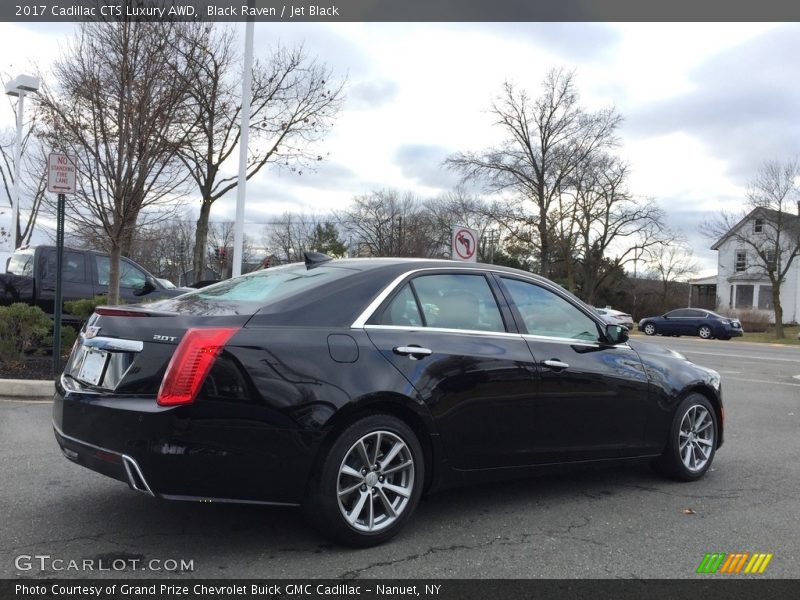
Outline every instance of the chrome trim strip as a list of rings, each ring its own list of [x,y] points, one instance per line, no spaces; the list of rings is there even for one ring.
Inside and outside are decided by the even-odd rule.
[[[369,325],[365,325],[364,330],[389,330],[413,332],[432,332],[474,335],[486,337],[519,338],[534,341],[540,341],[570,345],[594,347],[609,347],[632,350],[628,343],[615,345],[605,344],[584,340],[578,340],[570,338],[564,338],[504,332],[494,332],[479,330],[467,330],[443,328],[416,326]]]
[[[451,267],[445,267],[439,266],[416,269],[406,272],[399,276],[384,288],[378,295],[356,319],[350,327],[352,329],[361,329],[365,327],[367,322],[382,303],[395,289],[402,282],[407,278],[418,273],[430,271],[463,271],[475,274],[495,273],[503,276],[523,279],[552,291],[560,296],[565,291],[548,280],[529,277],[523,274],[513,273],[493,268],[490,264],[485,267],[469,268],[455,266]],[[584,310],[580,307],[576,307],[599,325],[609,324],[594,312]],[[473,330],[464,330],[473,334]],[[384,326],[388,327],[398,327],[396,326]],[[425,328],[431,330],[435,328]]]
[[[367,330],[380,330],[384,329],[389,330],[416,332],[432,332],[477,335],[487,337],[519,338],[521,334],[506,332],[496,332],[481,330],[467,330],[446,328],[415,326],[375,325],[371,324],[362,326]]]
[[[66,434],[53,421],[52,425],[54,429],[62,438],[95,450],[115,455],[120,457],[129,480],[129,483],[134,490],[156,497],[146,480],[136,460],[128,455],[92,444]],[[142,490],[134,484],[131,468],[133,468],[146,489]]]
[[[82,332],[80,336],[81,345],[108,351],[141,352],[143,349],[143,341],[103,337],[86,338]]]
[[[375,311],[394,290],[397,286],[409,276],[417,272],[431,269],[421,269],[406,272],[399,276],[383,289],[378,295],[356,319],[351,326],[351,329],[360,329],[365,327],[366,323]]]
[[[121,457],[127,473],[131,487],[135,490],[149,495],[154,497],[155,496],[145,478],[136,460],[129,456],[123,454]],[[130,468],[134,469],[145,488],[144,490],[140,489],[136,484]]]
[[[614,345],[610,344],[604,344],[598,341],[597,342],[593,342],[585,340],[578,340],[571,338],[566,338],[554,337],[531,334],[520,334],[524,339],[534,341],[539,341],[551,343],[558,343],[562,344],[603,348],[615,348],[633,350],[627,343]]]
[[[227,503],[238,504],[261,505],[275,506],[294,507],[299,507],[301,503],[293,503],[277,502],[250,500],[246,500],[222,498],[213,498],[197,496],[175,495],[162,494],[160,497],[167,500],[180,501],[191,501],[205,503]]]

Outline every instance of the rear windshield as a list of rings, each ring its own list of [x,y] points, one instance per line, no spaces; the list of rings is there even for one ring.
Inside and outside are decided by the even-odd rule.
[[[271,268],[228,280],[184,294],[176,298],[159,302],[159,308],[186,308],[207,306],[214,314],[227,313],[238,313],[244,308],[260,308],[289,297],[301,294],[319,286],[324,285],[352,274],[353,270],[345,268],[320,266],[309,270],[302,263]]]

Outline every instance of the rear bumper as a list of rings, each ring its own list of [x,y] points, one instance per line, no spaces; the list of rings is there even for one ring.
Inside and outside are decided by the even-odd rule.
[[[303,499],[305,488],[321,435],[299,429],[275,428],[264,422],[262,411],[243,411],[234,406],[211,406],[202,402],[187,406],[161,408],[152,397],[117,396],[80,389],[64,379],[56,384],[53,410],[53,425],[55,437],[65,457],[75,463],[127,484],[134,490],[165,499],[288,505],[298,505]]]
[[[127,482],[132,489],[154,496],[152,491],[144,476],[138,463],[133,457],[94,445],[64,434],[54,422],[53,426],[56,439],[65,457],[70,460],[85,467],[120,481]]]

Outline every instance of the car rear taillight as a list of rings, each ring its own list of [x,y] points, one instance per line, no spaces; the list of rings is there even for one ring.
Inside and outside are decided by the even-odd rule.
[[[221,328],[190,328],[183,337],[171,359],[160,387],[157,401],[160,406],[174,406],[193,402],[214,361],[230,338],[238,331],[240,327],[225,327]]]

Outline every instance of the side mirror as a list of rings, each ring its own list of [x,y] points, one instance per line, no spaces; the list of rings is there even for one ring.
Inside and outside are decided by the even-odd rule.
[[[607,324],[605,331],[605,336],[607,341],[612,345],[616,345],[624,343],[628,341],[629,337],[628,329],[624,326],[613,324]]]
[[[148,294],[153,291],[159,288],[155,280],[152,276],[147,276],[144,284],[133,293],[137,296],[142,296]]]

